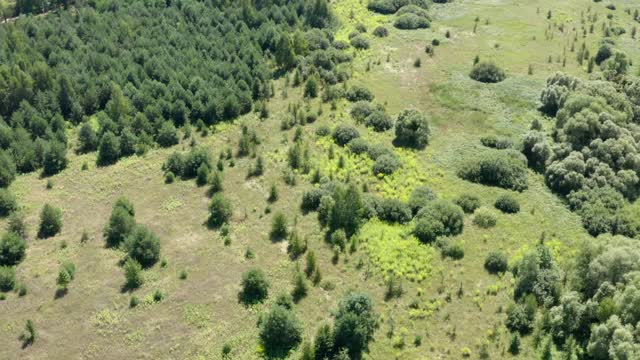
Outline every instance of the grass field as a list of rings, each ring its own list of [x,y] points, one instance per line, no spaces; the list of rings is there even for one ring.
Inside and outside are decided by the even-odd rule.
[[[226,148],[236,148],[242,123],[257,131],[266,161],[266,174],[259,178],[246,179],[254,158],[235,159],[235,167],[225,167],[224,194],[236,204],[231,225],[231,245],[224,245],[222,237],[204,226],[209,201],[204,187],[197,187],[193,181],[165,184],[161,165],[173,150],[189,150],[189,139],[170,149],[154,149],[142,157],[133,156],[109,167],[95,168],[95,154],[71,155],[68,169],[52,178],[53,189],[46,189],[47,180],[35,174],[21,176],[10,186],[27,212],[31,236],[26,260],[19,266],[17,278],[28,287],[28,294],[20,298],[12,292],[0,305],[0,358],[48,359],[219,359],[224,343],[232,344],[232,359],[260,359],[256,325],[259,313],[270,306],[270,302],[246,308],[236,301],[242,272],[254,267],[263,268],[272,283],[271,295],[290,290],[295,267],[304,265],[304,260],[292,261],[286,253],[286,243],[270,241],[268,232],[273,214],[282,210],[318,256],[324,285],[310,288],[310,294],[295,307],[304,324],[306,337],[310,340],[343,295],[354,288],[371,294],[382,320],[366,359],[458,359],[466,347],[476,359],[484,343],[493,359],[506,358],[509,335],[504,325],[504,310],[512,299],[513,277],[496,277],[483,270],[484,257],[491,249],[502,249],[514,259],[545,236],[561,264],[569,263],[577,245],[587,237],[578,217],[545,187],[543,176],[529,171],[530,189],[515,195],[523,209],[516,215],[499,214],[496,227],[480,230],[465,216],[465,231],[454,240],[464,245],[465,258],[453,261],[409,235],[406,226],[369,222],[361,231],[358,251],[345,254],[333,265],[331,248],[325,242],[314,213],[301,216],[299,207],[303,192],[314,187],[301,174],[295,187],[284,184],[287,144],[292,143],[294,130],[279,130],[288,104],[302,101],[300,89],[289,89],[287,99],[277,96],[269,103],[270,119],[260,120],[254,113],[217,128],[206,138],[194,135],[198,144],[206,146],[215,157]],[[483,207],[492,207],[497,196],[508,191],[462,181],[455,174],[465,158],[483,150],[479,138],[490,133],[517,140],[536,117],[548,128],[552,125],[536,111],[538,97],[548,77],[559,70],[587,78],[586,68],[579,66],[569,48],[575,27],[580,30],[580,13],[595,12],[605,19],[605,4],[581,0],[562,1],[462,0],[432,7],[433,28],[403,32],[392,27],[393,16],[376,15],[366,10],[366,0],[339,0],[331,4],[342,22],[337,38],[345,38],[358,22],[371,29],[384,24],[391,30],[389,38],[371,38],[371,49],[356,53],[350,83],[367,85],[394,118],[404,108],[416,108],[429,115],[432,131],[431,143],[421,152],[396,150],[404,165],[396,174],[380,179],[369,173],[370,163],[335,146],[334,160],[328,158],[328,144],[314,135],[318,126],[352,122],[346,100],[332,113],[325,104],[323,114],[314,124],[305,126],[304,135],[310,142],[313,161],[338,178],[345,176],[387,197],[407,198],[413,187],[426,184],[447,200],[466,192],[480,196]],[[124,194],[136,205],[136,219],[160,236],[165,267],[158,264],[145,272],[145,284],[133,293],[144,303],[133,310],[129,308],[130,293],[122,292],[123,272],[118,264],[124,254],[104,247],[102,231],[115,200]],[[40,209],[45,202],[62,207],[64,227],[60,235],[46,240],[34,240]],[[489,86],[468,78],[474,56],[495,61],[507,71],[507,80]],[[65,297],[56,298],[55,281],[60,262],[73,260],[78,272]],[[384,282],[390,272],[402,277],[405,294],[399,299],[384,301]],[[27,318],[36,322],[41,337],[32,347],[21,349],[18,337]],[[640,2],[620,0],[613,21],[629,29],[634,20],[622,9],[640,7]],[[379,134],[357,125],[369,143],[392,142],[392,131]],[[626,36],[619,42],[635,62],[640,62],[638,43]],[[277,184],[281,196],[273,205],[266,202],[271,184]],[[592,52],[601,36],[598,30],[582,40]],[[565,22],[565,33],[554,27],[552,40],[544,37],[549,23]],[[434,37],[441,41],[432,58],[425,53],[425,47]],[[157,288],[167,296],[161,303],[145,302]],[[538,352],[527,346],[518,358],[538,359]],[[345,156],[345,169],[337,169],[337,158]],[[245,259],[247,248],[255,252],[255,259]],[[85,243],[79,242],[85,230],[91,238]],[[321,105],[316,99],[309,104],[313,110]],[[413,67],[415,58],[421,58],[421,68]],[[422,336],[421,346],[414,345],[415,336]],[[184,269],[189,275],[182,281],[178,275]],[[277,82],[276,93],[280,95],[283,81]],[[553,18],[547,20],[548,9],[553,8]],[[69,131],[69,139],[75,139],[75,129]],[[566,56],[566,64],[555,61]]]

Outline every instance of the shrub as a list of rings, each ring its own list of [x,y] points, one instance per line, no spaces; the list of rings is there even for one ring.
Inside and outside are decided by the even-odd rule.
[[[473,220],[473,224],[481,228],[490,228],[495,226],[497,222],[496,216],[490,209],[480,208],[475,214]]]
[[[15,196],[8,189],[0,188],[0,218],[5,217],[17,209],[17,201]]]
[[[112,132],[108,131],[102,135],[99,146],[98,150],[97,163],[100,166],[104,166],[116,163],[120,156],[120,141]]]
[[[62,227],[62,211],[48,204],[45,204],[41,212],[40,219],[40,224],[38,234],[38,238],[48,238],[54,236],[59,233]]]
[[[353,104],[351,108],[350,113],[353,119],[358,123],[362,122],[372,113],[377,109],[371,102],[367,101],[358,101]]]
[[[417,213],[413,233],[418,239],[424,242],[431,242],[442,236],[453,236],[461,233],[464,225],[463,221],[464,213],[460,207],[446,200],[438,199],[431,202]]]
[[[214,228],[218,228],[224,224],[228,223],[232,215],[232,207],[230,201],[223,196],[224,195],[218,193],[213,196],[211,202],[209,206],[209,214],[208,223],[209,227]]]
[[[389,175],[396,171],[401,165],[399,161],[395,156],[387,155],[382,155],[375,160],[373,167],[373,171],[374,175],[381,175],[379,174]]]
[[[305,211],[313,211],[317,210],[320,205],[320,201],[323,196],[328,195],[326,190],[320,189],[314,189],[309,191],[308,191],[303,194],[301,208]]]
[[[331,131],[328,126],[324,125],[318,127],[315,132],[317,136],[322,137],[327,136],[331,134]]]
[[[57,285],[59,290],[66,291],[70,282],[71,282],[71,277],[69,273],[64,269],[60,269],[57,277],[56,282]]]
[[[23,238],[27,238],[27,226],[25,220],[25,216],[23,212],[17,211],[11,214],[8,219],[7,224],[7,230],[8,232],[17,234]]]
[[[125,278],[125,288],[130,289],[135,289],[139,287],[143,284],[144,280],[143,281],[142,267],[139,262],[134,259],[129,257],[123,266]]]
[[[283,213],[279,212],[274,215],[272,220],[272,224],[270,233],[270,237],[274,240],[281,240],[287,237],[288,233],[288,224],[286,216]]]
[[[455,260],[459,260],[463,258],[464,258],[464,249],[461,243],[452,241],[447,241],[444,245],[442,249],[442,256],[451,258],[451,259]]]
[[[364,87],[360,86],[352,86],[345,94],[346,99],[351,102],[364,101],[373,101],[374,97],[373,93],[368,89]]]
[[[184,166],[182,174],[184,178],[193,178],[198,175],[198,171],[200,167],[204,165],[210,169],[212,168],[211,159],[208,149],[203,147],[196,147],[191,150],[185,159]]]
[[[336,127],[333,132],[333,138],[338,145],[343,146],[350,142],[352,140],[356,138],[360,137],[358,130],[351,126],[341,124]]]
[[[124,243],[124,241],[132,232],[135,226],[135,221],[132,215],[124,208],[120,206],[115,206],[111,214],[108,224],[105,226],[104,235],[107,247],[117,247]]]
[[[385,37],[387,37],[389,33],[387,28],[382,26],[379,26],[374,29],[373,34],[374,36],[382,38]]]
[[[260,321],[259,328],[259,335],[266,354],[270,357],[285,357],[290,351],[298,346],[302,340],[302,325],[291,310],[275,305]]]
[[[499,137],[492,135],[484,136],[480,139],[483,146],[491,148],[502,149],[506,149],[512,147],[513,143],[511,139],[503,137]]]
[[[0,241],[0,266],[13,266],[18,264],[23,261],[26,255],[26,250],[27,244],[25,240],[19,235],[15,233],[9,232],[2,236],[2,238]]]
[[[394,26],[399,29],[406,30],[421,29],[430,27],[430,23],[428,18],[418,15],[411,13],[405,13],[405,14],[398,16],[394,23]]]
[[[156,137],[156,141],[160,146],[165,147],[169,147],[178,144],[179,141],[177,131],[173,123],[169,121],[165,121],[161,126]]]
[[[405,223],[411,221],[412,217],[412,213],[411,209],[408,205],[397,199],[388,199],[384,198],[377,203],[377,207],[376,211],[377,215],[381,220],[392,223]]]
[[[425,8],[423,8],[414,4],[403,5],[397,12],[396,15],[401,16],[399,15],[410,14],[414,14],[422,17],[429,18],[429,16]]]
[[[517,200],[510,194],[503,194],[496,199],[494,206],[499,210],[505,213],[509,213],[511,214],[520,212],[520,206]]]
[[[197,172],[196,182],[198,186],[202,186],[206,184],[207,184],[210,173],[210,169],[208,165],[206,163],[202,163],[198,169]]]
[[[175,176],[173,172],[170,171],[165,174],[165,182],[166,184],[170,184],[174,183],[175,179]]]
[[[377,132],[382,132],[391,129],[393,126],[393,121],[384,111],[380,110],[375,110],[365,118],[365,125],[372,128]]]
[[[462,208],[465,213],[472,213],[481,206],[480,200],[477,196],[469,194],[463,194],[454,200],[454,203]]]
[[[374,311],[372,302],[369,296],[365,294],[351,293],[339,303],[335,316],[334,337],[335,349],[344,349],[348,351],[348,358],[355,359],[359,359],[363,351],[367,350],[368,344],[373,338],[374,333],[377,326],[377,316]]]
[[[15,178],[16,174],[16,165],[11,157],[6,151],[0,150],[0,188],[8,187],[12,183]]]
[[[520,191],[525,190],[528,186],[526,174],[526,165],[521,161],[506,153],[500,152],[489,153],[470,160],[458,171],[458,176],[468,181],[493,186]]]
[[[293,281],[293,285],[294,287],[291,294],[294,301],[297,302],[306,296],[308,291],[308,287],[305,275],[302,271],[296,271]]]
[[[364,36],[362,35],[358,35],[350,39],[350,43],[354,48],[359,49],[368,49],[370,46],[369,40]]]
[[[484,266],[487,271],[491,273],[502,273],[506,271],[508,267],[508,260],[506,254],[500,251],[491,251],[487,256],[484,263]]]
[[[160,252],[160,242],[156,235],[144,226],[142,225],[137,225],[132,232],[126,239],[126,248],[130,257],[136,260],[144,267],[148,267],[153,265],[159,260]]]
[[[173,152],[167,159],[164,163],[162,169],[167,173],[171,173],[175,175],[182,176],[184,172],[185,164],[185,159],[183,155],[178,152]]]
[[[533,327],[533,323],[535,312],[528,311],[524,304],[511,304],[507,310],[507,316],[506,325],[508,329],[522,333],[526,333],[530,331]]]
[[[395,133],[396,137],[395,140],[398,145],[420,149],[425,147],[428,143],[429,135],[430,133],[429,124],[425,116],[420,112],[414,109],[408,109],[401,112],[399,115],[395,125],[396,128]]]
[[[496,65],[492,63],[484,62],[480,62],[474,66],[469,76],[474,80],[479,81],[485,83],[497,83],[503,81],[506,77],[505,72]]]
[[[414,189],[409,197],[408,204],[411,209],[413,214],[417,214],[419,210],[426,206],[429,202],[434,200],[437,198],[437,194],[433,190],[426,186],[419,186]]]
[[[379,157],[384,155],[395,156],[395,154],[393,150],[387,146],[383,144],[373,144],[375,145],[370,145],[368,151],[368,156],[373,160],[377,160]]]
[[[267,298],[270,285],[266,278],[265,274],[260,269],[251,269],[243,274],[242,277],[240,298],[243,303],[248,304],[252,304],[261,302]]]
[[[368,150],[368,144],[365,139],[360,138],[356,138],[348,142],[347,146],[352,153],[357,154],[362,154],[367,152]]]
[[[11,291],[15,285],[15,270],[13,267],[5,266],[0,266],[0,291],[5,292]]]
[[[595,61],[597,65],[601,65],[604,61],[610,58],[613,54],[613,50],[610,45],[609,45],[605,43],[600,46],[597,52],[595,57]]]
[[[49,145],[44,154],[43,161],[43,175],[48,176],[56,174],[60,172],[66,168],[68,163],[66,156],[66,146],[63,144],[56,141],[51,141]]]
[[[79,146],[78,151],[81,153],[86,153],[91,152],[96,150],[98,146],[98,138],[94,129],[89,123],[85,123],[80,129],[78,133],[78,140]]]

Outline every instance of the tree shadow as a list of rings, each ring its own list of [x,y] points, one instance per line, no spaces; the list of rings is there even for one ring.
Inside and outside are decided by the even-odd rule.
[[[68,289],[62,289],[58,288],[55,292],[54,297],[55,300],[65,297],[68,293]]]

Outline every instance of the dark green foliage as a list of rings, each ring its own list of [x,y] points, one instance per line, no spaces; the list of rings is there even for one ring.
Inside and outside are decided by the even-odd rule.
[[[119,247],[132,232],[135,226],[135,219],[128,208],[123,201],[123,203],[118,202],[115,204],[108,222],[104,230],[104,236],[107,247]]]
[[[408,203],[414,215],[418,213],[418,211],[424,207],[430,202],[437,198],[437,194],[433,190],[426,186],[419,186],[414,189],[411,194],[409,198]]]
[[[78,151],[81,153],[86,153],[94,151],[98,148],[98,137],[95,131],[92,126],[88,123],[84,123],[80,129],[78,133],[78,144],[79,142]]]
[[[484,266],[487,271],[491,273],[502,273],[506,271],[508,266],[508,260],[506,255],[501,251],[491,251],[485,259]]]
[[[458,172],[458,176],[469,181],[486,185],[495,186],[518,191],[524,191],[528,186],[526,174],[526,166],[523,161],[508,153],[500,152],[493,152],[481,155],[468,161]]]
[[[401,167],[401,164],[397,158],[397,157],[390,155],[382,155],[375,160],[373,167],[373,171],[374,175],[381,175],[379,174],[387,175],[391,174]]]
[[[63,144],[56,141],[51,141],[49,145],[44,154],[43,163],[43,174],[46,176],[57,174],[66,168],[68,162],[66,156],[66,146]]]
[[[514,333],[511,338],[508,350],[510,354],[514,355],[518,355],[520,351],[521,343],[520,336],[518,333]]]
[[[335,353],[343,349],[347,350],[350,358],[355,359],[359,359],[363,351],[368,350],[368,343],[373,339],[373,335],[377,326],[377,316],[374,311],[372,302],[369,296],[365,294],[355,293],[351,293],[339,303],[338,309],[335,316],[334,335],[334,343]]]
[[[204,186],[208,181],[210,173],[210,169],[208,165],[206,163],[202,163],[198,169],[197,172],[196,180],[196,184],[199,186]]]
[[[307,81],[305,84],[304,91],[304,96],[310,98],[316,98],[318,95],[318,89],[319,87],[317,78],[315,76],[311,76]]]
[[[293,280],[293,285],[294,287],[291,294],[294,301],[298,302],[307,295],[308,287],[306,277],[304,273],[300,271],[296,271]]]
[[[373,101],[374,97],[372,91],[367,88],[360,86],[353,86],[346,92],[345,97],[349,102],[367,101]]]
[[[601,65],[604,61],[610,58],[613,54],[613,50],[610,45],[605,43],[600,46],[597,52],[595,57],[595,61],[597,65]]]
[[[485,136],[481,138],[481,143],[485,146],[491,148],[501,149],[505,149],[509,148],[513,146],[513,143],[511,139],[503,137],[499,137],[491,135],[487,136]]]
[[[98,149],[97,165],[102,166],[110,165],[116,162],[120,157],[120,142],[118,138],[111,132],[106,132],[102,137]]]
[[[475,214],[473,218],[473,224],[481,228],[487,229],[495,226],[497,222],[496,216],[493,211],[485,208],[480,208]]]
[[[295,315],[292,311],[281,306],[276,305],[263,317],[260,319],[259,328],[259,335],[266,354],[271,357],[284,357],[288,354],[290,350],[295,349],[302,342],[302,325]]]
[[[429,124],[425,116],[417,110],[413,109],[408,109],[401,112],[398,116],[395,126],[395,134],[396,136],[395,141],[398,145],[420,149],[424,148],[428,143],[430,133]]]
[[[438,199],[430,202],[417,213],[415,225],[413,231],[414,235],[420,240],[424,242],[431,242],[442,236],[453,236],[461,233],[464,225],[463,222],[464,213],[460,207],[446,200]]]
[[[283,213],[279,212],[274,215],[271,228],[270,235],[271,239],[276,240],[281,240],[286,238],[289,232],[288,227],[288,222],[286,217]]]
[[[551,149],[544,136],[540,131],[533,130],[523,134],[522,143],[522,152],[528,160],[528,166],[538,171],[543,171],[545,168],[547,160],[551,154]]]
[[[423,9],[428,9],[429,2],[425,0],[370,0],[368,4],[368,8],[369,10],[383,14],[394,14],[401,8],[408,5],[413,4]]]
[[[11,157],[6,151],[0,150],[0,188],[7,187],[12,183],[15,178],[16,174],[16,165]]]
[[[352,153],[357,154],[363,154],[367,153],[368,149],[368,144],[366,140],[362,138],[356,138],[348,142],[347,146]]]
[[[186,157],[184,163],[184,168],[182,174],[183,177],[188,179],[192,178],[197,177],[199,168],[203,165],[211,169],[211,157],[209,151],[204,147],[197,147],[192,149]]]
[[[348,238],[357,232],[362,223],[364,211],[360,191],[352,184],[347,186],[337,186],[333,192],[332,196],[328,198],[333,201],[328,202],[326,218],[326,223],[331,233],[339,229],[344,230]],[[327,197],[322,197],[320,208],[323,206],[323,200]],[[319,218],[322,213],[319,208]]]
[[[503,194],[496,199],[494,206],[499,210],[505,213],[513,214],[514,213],[518,213],[520,210],[520,206],[517,200],[513,195],[509,194]]]
[[[241,302],[248,304],[252,304],[261,302],[267,298],[270,285],[263,271],[258,269],[252,269],[242,274],[242,278],[240,298]]]
[[[379,37],[387,37],[388,35],[388,29],[382,26],[377,26],[373,31],[373,35]]]
[[[7,292],[13,290],[15,283],[15,271],[14,267],[6,266],[0,266],[0,292]]]
[[[313,211],[317,210],[320,205],[321,198],[326,195],[328,195],[327,191],[323,189],[314,189],[304,193],[302,199],[301,207],[303,211]]]
[[[475,65],[469,75],[472,79],[480,82],[487,83],[497,83],[503,81],[506,77],[505,72],[493,63],[485,62],[480,62]]]
[[[461,243],[452,241],[446,241],[442,247],[442,257],[448,257],[454,260],[459,260],[464,258],[464,249]]]
[[[334,337],[333,332],[329,324],[322,324],[318,329],[315,336],[314,343],[314,351],[315,359],[328,359],[332,357],[334,350]]]
[[[364,50],[364,49],[368,49],[370,46],[369,40],[363,35],[358,35],[350,39],[350,43],[355,49]]]
[[[144,267],[148,267],[153,265],[159,260],[160,254],[160,242],[156,235],[143,225],[136,225],[134,229],[125,241],[125,246],[130,257],[134,259]]]
[[[390,300],[396,298],[400,298],[404,292],[402,280],[394,275],[390,275],[386,282],[385,300]]]
[[[382,132],[388,130],[392,128],[394,124],[392,119],[382,110],[375,110],[365,118],[365,125],[372,128],[377,132]]]
[[[507,316],[506,325],[509,330],[514,331],[521,333],[526,333],[530,332],[533,327],[533,323],[537,304],[533,305],[529,305],[520,303],[518,304],[512,304],[508,307],[507,312]]]
[[[392,223],[406,223],[412,220],[412,212],[410,206],[397,199],[390,199],[384,198],[378,200],[375,205],[376,214],[378,218],[384,221]]]
[[[129,256],[123,267],[124,272],[125,276],[125,288],[130,289],[135,289],[141,286],[144,281],[142,271],[142,267],[139,262]]]
[[[40,224],[38,234],[38,238],[48,238],[54,236],[59,233],[62,227],[62,211],[48,204],[45,204],[41,212],[40,217]]]
[[[0,218],[4,218],[13,212],[17,210],[18,207],[17,200],[14,194],[7,189],[0,188]]]
[[[358,130],[351,126],[347,125],[341,125],[343,124],[337,126],[334,130],[332,135],[334,140],[338,145],[343,146],[350,142],[352,140],[356,138],[360,137]]]
[[[358,101],[353,104],[351,108],[350,113],[353,119],[358,123],[362,122],[371,114],[378,108],[375,105],[368,101]]]
[[[421,29],[430,27],[430,22],[428,18],[412,13],[406,13],[397,17],[394,23],[394,26],[399,29],[406,30]]]
[[[454,203],[462,208],[464,212],[468,214],[472,213],[481,206],[480,198],[475,195],[469,194],[463,194],[455,198]]]
[[[15,233],[9,232],[4,234],[0,240],[0,266],[13,266],[18,264],[23,261],[26,255],[26,250],[27,244],[25,240],[19,235]]]
[[[8,232],[17,234],[23,238],[27,238],[27,226],[25,220],[25,214],[20,211],[16,211],[11,214],[8,219],[7,224],[7,230]]]
[[[127,128],[122,131],[120,138],[120,156],[125,157],[130,156],[136,153],[137,145],[138,141],[137,137],[133,134],[129,128]]]
[[[178,176],[182,176],[185,166],[185,159],[183,155],[177,152],[173,152],[167,159],[164,163],[162,169],[167,173],[171,173]]]
[[[233,210],[231,206],[231,202],[222,195],[218,193],[212,196],[209,206],[209,218],[207,222],[210,228],[217,228],[229,222],[233,214]]]

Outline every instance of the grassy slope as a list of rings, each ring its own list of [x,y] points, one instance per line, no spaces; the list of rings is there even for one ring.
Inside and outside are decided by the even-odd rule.
[[[34,175],[22,176],[11,186],[28,212],[31,234],[35,232],[39,210],[46,201],[64,209],[64,232],[50,240],[31,240],[27,260],[18,267],[18,276],[30,289],[24,299],[12,294],[0,304],[0,352],[0,358],[100,358],[219,358],[223,342],[231,342],[235,359],[257,358],[256,316],[269,304],[247,309],[236,303],[241,273],[251,267],[264,268],[273,284],[272,294],[288,290],[295,265],[285,253],[286,245],[267,239],[271,215],[264,213],[269,186],[277,182],[281,197],[271,208],[286,212],[319,256],[323,276],[337,285],[331,292],[316,287],[295,309],[310,336],[329,316],[337,301],[352,288],[372,293],[382,320],[370,353],[371,359],[459,358],[463,347],[469,347],[476,357],[480,343],[487,342],[494,357],[501,358],[508,338],[499,309],[510,302],[511,279],[489,276],[482,268],[484,257],[490,249],[501,248],[515,257],[537,241],[543,229],[564,261],[585,235],[578,221],[544,186],[542,176],[530,173],[531,189],[516,195],[524,208],[519,215],[499,216],[497,227],[480,231],[467,219],[462,236],[466,257],[458,262],[439,258],[438,253],[420,246],[401,229],[373,223],[367,225],[360,250],[332,265],[330,249],[324,244],[314,213],[303,217],[297,210],[302,192],[311,186],[301,177],[296,188],[283,184],[284,154],[294,131],[280,132],[279,123],[287,103],[300,100],[299,90],[289,90],[288,99],[273,99],[271,119],[261,123],[253,114],[219,129],[215,135],[197,139],[199,144],[207,145],[215,155],[227,147],[236,147],[240,122],[255,128],[264,140],[261,148],[267,160],[266,176],[248,181],[244,178],[253,159],[236,160],[236,167],[225,169],[225,193],[235,204],[231,246],[224,246],[221,237],[202,226],[207,214],[206,190],[186,181],[165,186],[159,166],[173,149],[152,151],[143,158],[130,158],[110,167],[80,171],[82,163],[94,164],[95,155],[71,156],[69,169],[53,178],[54,190],[45,190],[46,181]],[[604,18],[604,5],[577,0],[564,2],[462,1],[435,7],[435,28],[406,33],[391,28],[390,38],[372,40],[372,49],[358,55],[353,66],[354,82],[368,85],[393,116],[406,107],[417,107],[432,117],[433,141],[423,153],[400,153],[406,165],[396,176],[381,180],[352,171],[351,177],[386,195],[404,197],[418,184],[425,183],[449,200],[464,192],[477,193],[487,207],[503,190],[465,183],[454,176],[461,159],[480,150],[478,138],[489,133],[518,137],[536,115],[535,102],[547,76],[560,69],[586,77],[568,50],[567,66],[546,63],[549,49],[560,55],[568,38],[556,31],[553,41],[544,40],[547,7],[553,6],[554,16],[579,22],[579,12],[590,6]],[[118,264],[122,254],[104,249],[101,231],[117,196],[126,194],[136,205],[137,221],[147,225],[160,236],[167,268],[154,267],[146,273],[146,283],[134,294],[142,299],[157,288],[168,294],[163,303],[128,309],[129,295],[119,291],[124,279]],[[421,283],[405,281],[405,296],[385,303],[383,276],[366,254],[379,255],[394,251],[418,255],[400,257],[396,272],[408,260],[425,265],[417,270],[428,278]],[[390,22],[392,17],[373,16],[356,0],[345,0],[334,4],[344,26],[338,36],[344,38],[356,22],[364,22],[371,31],[378,23]],[[481,85],[466,78],[474,55],[493,59],[507,70],[510,78],[497,85]],[[60,261],[72,259],[79,269],[66,297],[55,299],[55,279]],[[350,121],[347,104],[342,103],[334,115],[327,108],[316,123],[305,128],[308,140],[314,142],[313,129],[321,125]],[[27,317],[34,320],[41,336],[34,346],[21,351],[17,338]],[[328,160],[323,142],[313,145],[314,158],[327,169],[336,169],[336,160]],[[434,36],[442,40],[433,58],[427,58],[423,48]],[[366,169],[367,163],[346,154],[347,170]],[[370,142],[390,142],[392,134],[374,134],[361,129]],[[615,12],[626,24],[632,23],[622,9],[633,4],[629,0]],[[421,348],[411,345],[415,334],[424,336]],[[243,259],[248,246],[257,254],[254,260]],[[422,311],[409,312],[409,304],[416,299]],[[84,246],[79,241],[84,230],[92,236]],[[178,273],[185,268],[190,274],[185,281],[178,280]],[[536,350],[526,349],[522,358],[535,358]],[[481,18],[476,34],[472,32],[475,16]],[[422,68],[413,68],[415,57],[422,57]],[[596,36],[586,38],[593,53]],[[628,45],[628,52],[638,59],[637,49]],[[534,75],[527,76],[528,64],[534,64]],[[465,294],[459,299],[456,294],[461,283]],[[375,234],[384,232],[385,241],[378,241]],[[452,32],[452,39],[444,39],[446,29]],[[348,19],[352,8],[356,20]],[[188,149],[188,142],[177,147]]]

